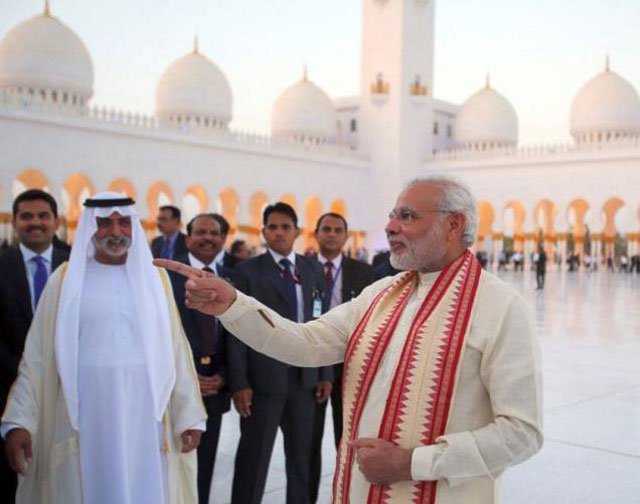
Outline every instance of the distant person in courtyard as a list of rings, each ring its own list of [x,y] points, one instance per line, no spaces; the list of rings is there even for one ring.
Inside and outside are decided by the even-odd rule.
[[[542,290],[544,287],[546,271],[546,267],[548,258],[543,246],[540,246],[538,251],[536,265],[536,278],[537,290]]]

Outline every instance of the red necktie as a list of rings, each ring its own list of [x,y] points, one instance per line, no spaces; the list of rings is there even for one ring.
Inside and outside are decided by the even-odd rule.
[[[331,289],[333,285],[333,264],[330,260],[325,263],[325,287],[327,291]]]

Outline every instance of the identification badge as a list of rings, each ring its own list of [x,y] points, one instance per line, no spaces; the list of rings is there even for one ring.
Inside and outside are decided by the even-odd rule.
[[[319,318],[322,314],[322,301],[320,297],[316,297],[313,302],[313,310],[312,314],[313,318]]]

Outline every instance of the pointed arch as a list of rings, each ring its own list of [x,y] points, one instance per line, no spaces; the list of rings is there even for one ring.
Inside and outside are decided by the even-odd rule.
[[[297,213],[297,200],[294,195],[288,193],[281,196],[280,201],[281,201],[290,205]]]
[[[610,239],[615,237],[617,233],[622,233],[627,231],[624,227],[623,223],[619,222],[620,211],[625,207],[625,203],[620,197],[612,197],[606,201],[602,208],[603,220],[603,234],[605,239],[609,238]]]
[[[12,191],[13,198],[14,198],[26,190],[31,189],[40,189],[47,192],[50,192],[50,188],[48,180],[44,173],[35,168],[27,168],[19,173],[13,182]]]
[[[230,228],[227,240],[232,241],[238,230],[239,223],[238,222],[238,214],[240,206],[240,199],[236,191],[229,187],[220,191],[218,198],[218,202],[217,209],[227,220],[229,222]]]
[[[183,214],[183,222],[187,223],[194,217],[199,214],[207,211],[209,199],[205,189],[199,185],[192,185],[187,188],[182,199],[181,206]]]
[[[126,178],[121,177],[114,180],[108,185],[107,190],[117,192],[131,198],[136,199],[136,192],[134,187],[132,183]]]
[[[340,215],[346,219],[348,218],[348,214],[347,207],[345,201],[341,198],[336,198],[330,203],[329,211],[336,213]]]
[[[154,219],[158,212],[158,207],[165,205],[174,204],[174,196],[171,188],[165,181],[155,181],[150,187],[147,193],[147,204],[149,220]]]
[[[477,233],[479,242],[483,241],[485,237],[491,237],[492,235],[493,224],[495,219],[495,212],[492,204],[485,200],[480,200],[477,205],[478,217],[478,229]]]
[[[589,203],[583,198],[576,198],[570,202],[567,208],[567,214],[566,219],[570,233],[575,237],[583,238],[586,234],[587,214],[590,209]]]
[[[315,226],[318,219],[323,212],[323,204],[317,196],[310,196],[305,202],[304,206],[305,220],[305,225],[303,229],[303,244],[304,252],[311,248],[315,249],[317,244],[314,236]]]
[[[84,200],[92,196],[95,192],[94,186],[90,179],[83,174],[77,172],[70,175],[64,182],[62,192],[62,205],[65,210],[63,211],[64,220],[63,227],[66,232],[67,240],[72,242],[79,217],[82,211]]]
[[[533,215],[535,224],[536,240],[537,242],[537,235],[542,232],[544,241],[547,242],[555,240],[555,222],[557,214],[557,206],[550,200],[545,198],[540,200],[535,206]]]

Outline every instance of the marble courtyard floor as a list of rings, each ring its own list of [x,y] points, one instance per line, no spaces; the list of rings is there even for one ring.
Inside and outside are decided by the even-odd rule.
[[[501,272],[501,277],[515,287],[531,304],[534,309],[543,355],[544,377],[544,416],[545,444],[540,453],[530,460],[509,470],[503,478],[503,504],[638,504],[640,498],[640,275],[620,274],[602,271],[595,273],[549,272],[545,291],[534,291],[532,273]],[[224,417],[210,503],[229,503],[234,458],[239,432],[237,414],[233,411]],[[263,503],[281,504],[285,502],[286,482],[282,443],[279,435],[273,455]],[[331,422],[327,422],[323,449],[324,463],[319,503],[329,502],[335,452],[332,443]]]

